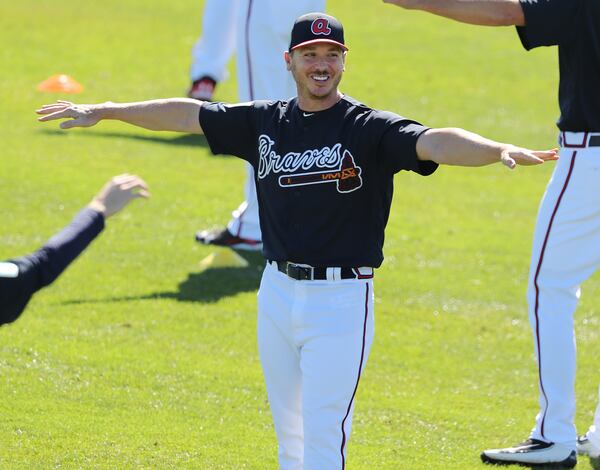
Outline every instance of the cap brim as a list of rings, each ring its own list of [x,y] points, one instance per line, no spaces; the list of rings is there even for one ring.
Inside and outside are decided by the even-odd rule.
[[[306,41],[296,45],[290,49],[294,50],[300,47],[318,43],[326,43],[333,44],[339,47],[345,51],[347,51],[350,49],[348,47],[341,43],[333,40],[327,39],[315,39],[307,41]]]

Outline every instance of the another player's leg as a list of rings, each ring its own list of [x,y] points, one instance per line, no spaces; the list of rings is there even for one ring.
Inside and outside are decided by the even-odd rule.
[[[374,333],[373,298],[372,283],[362,281],[316,284],[308,282],[297,287],[306,293],[300,295],[308,300],[302,313],[304,327],[301,333],[302,407],[304,426],[304,470],[319,470],[323,469],[340,470],[345,467],[357,389],[369,355]]]
[[[286,277],[270,266],[266,266],[258,296],[258,320],[257,329],[259,353],[278,442],[278,453],[280,470],[303,470],[303,426],[301,408],[301,378],[298,347],[294,343],[292,331],[293,285],[294,281]]]
[[[483,461],[495,463],[506,462],[533,464],[559,464],[570,468],[576,464],[576,431],[574,425],[575,400],[574,387],[576,361],[573,317],[579,297],[579,287],[595,270],[600,262],[600,196],[593,194],[594,183],[589,179],[594,176],[590,168],[594,163],[587,157],[585,149],[577,154],[565,148],[540,206],[534,240],[528,293],[529,313],[538,365],[540,402],[540,411],[536,418],[536,424],[528,440],[521,444],[510,448],[485,450],[482,456]]]
[[[202,20],[202,31],[201,36],[194,45],[192,51],[192,63],[190,69],[190,76],[191,84],[187,93],[188,97],[205,101],[212,101],[216,84],[226,78],[226,66],[234,51],[236,34],[235,34],[238,0],[206,0]]]
[[[203,230],[196,233],[196,239],[199,243],[228,247],[236,250],[257,251],[262,250],[262,245],[258,211],[258,204],[254,180],[254,172],[252,166],[246,162],[246,169],[247,173],[245,187],[245,193],[246,199],[232,214],[232,218],[226,228],[222,228]]]
[[[286,50],[289,44],[289,27],[299,15],[313,11],[324,11],[325,0],[300,0],[292,2],[277,0],[254,2],[247,0],[240,0],[238,6],[236,58],[238,86],[238,97],[241,102],[263,99],[272,100],[287,99],[296,95],[296,85],[284,62],[282,53]],[[248,164],[248,174],[245,184],[245,201],[234,211],[227,227],[200,231],[196,235],[196,240],[201,243],[229,247],[239,250],[258,250],[262,249],[258,210],[258,205],[254,183],[254,173]]]

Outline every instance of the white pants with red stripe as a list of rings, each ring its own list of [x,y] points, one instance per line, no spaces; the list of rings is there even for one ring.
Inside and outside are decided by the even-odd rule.
[[[574,425],[575,405],[574,387],[576,366],[576,346],[574,334],[574,314],[580,295],[580,286],[600,267],[600,147],[588,146],[590,135],[586,133],[563,133],[560,157],[540,205],[534,238],[528,289],[529,313],[538,365],[540,410],[531,437],[542,440],[565,444],[575,449],[577,433]],[[595,427],[590,430],[600,429],[600,408],[596,413]],[[600,435],[589,436],[600,445]]]
[[[350,435],[355,398],[361,374],[366,365],[374,334],[373,297],[373,279],[328,281],[293,280],[267,263],[258,294],[258,347],[279,446],[279,462],[281,470],[340,470],[345,468],[347,443]]]
[[[205,76],[208,76],[219,82],[227,78],[227,65],[233,54],[236,43],[236,34],[235,29],[239,11],[238,6],[239,0],[205,0],[202,18],[202,34],[196,41],[192,49],[192,63],[190,69],[191,82]]]
[[[287,99],[297,94],[295,83],[284,62],[284,53],[289,47],[291,29],[296,18],[309,12],[324,11],[326,0],[238,0],[236,59],[238,86],[238,99],[242,102],[257,100],[274,100]],[[258,205],[255,187],[253,167],[246,162],[247,175],[244,191],[246,200],[233,212],[228,228],[231,233],[246,239],[261,240],[261,234],[258,213]]]

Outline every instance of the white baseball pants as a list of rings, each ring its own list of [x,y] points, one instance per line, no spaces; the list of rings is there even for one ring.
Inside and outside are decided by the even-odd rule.
[[[192,48],[192,62],[190,70],[190,79],[193,81],[207,75],[219,83],[227,77],[227,65],[234,52],[236,37],[235,27],[238,16],[238,0],[205,0],[202,18],[202,33]]]
[[[573,317],[580,295],[580,285],[600,267],[600,141],[600,134],[566,132],[561,135],[562,145],[560,157],[540,205],[534,237],[528,288],[529,313],[538,365],[540,410],[531,437],[542,440],[560,443],[575,449],[577,435],[574,423],[575,407],[574,387],[576,366],[576,346],[574,334]],[[590,437],[594,443],[600,444],[600,408],[596,411],[595,424],[590,430]],[[590,146],[597,141],[599,146]]]
[[[373,297],[373,280],[312,281],[291,279],[267,263],[258,294],[258,347],[279,446],[279,462],[281,470],[333,470],[345,468],[347,443],[350,434],[355,398],[361,374],[366,365],[374,334]]]

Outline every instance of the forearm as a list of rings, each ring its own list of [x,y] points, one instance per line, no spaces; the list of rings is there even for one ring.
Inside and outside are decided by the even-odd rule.
[[[501,161],[503,151],[511,147],[507,144],[502,144],[485,138],[477,134],[458,128],[442,128],[428,130],[417,143],[417,152],[422,160],[431,160],[441,164],[449,165],[474,167],[487,165]]]
[[[55,235],[41,248],[27,257],[33,265],[37,266],[39,277],[38,289],[51,284],[83,251],[98,235],[104,228],[104,216],[95,209],[88,207],[79,212],[70,224]]]
[[[109,102],[96,105],[95,111],[99,113],[100,119],[109,120],[117,120],[148,129],[158,131],[173,131],[195,133],[202,133],[198,118],[201,105],[199,101],[186,98],[172,98],[130,103],[115,103]]]
[[[392,3],[404,8],[424,11],[441,16],[465,23],[489,26],[507,26],[516,25],[521,26],[525,24],[523,12],[519,0],[383,0],[387,3]]]

